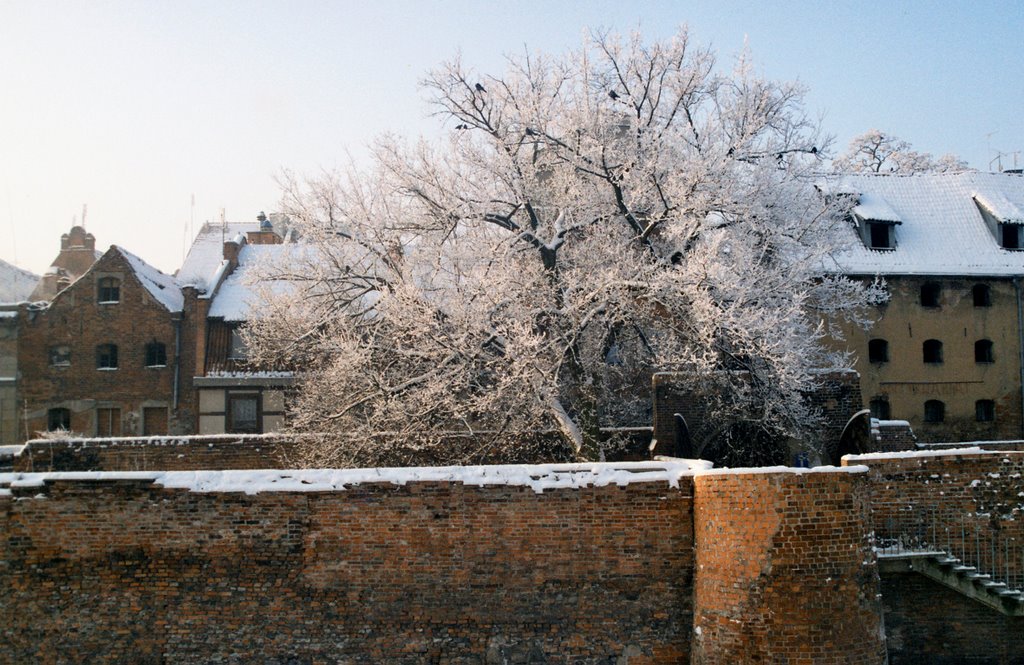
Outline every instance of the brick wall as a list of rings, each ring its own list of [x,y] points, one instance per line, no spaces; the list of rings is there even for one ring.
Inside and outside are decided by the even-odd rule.
[[[885,663],[886,655],[879,599],[879,580],[866,526],[868,518],[868,484],[862,474],[835,472],[758,473],[698,475],[695,479],[695,539],[699,561],[695,577],[693,664],[700,665],[764,662],[779,663]]]
[[[246,662],[673,663],[688,662],[692,611],[692,485],[685,477],[677,490],[660,481],[536,492],[523,486],[467,486],[457,483],[362,484],[342,491],[238,493],[207,493],[162,488],[145,479],[56,481],[41,487],[12,488],[13,496],[0,496],[0,553],[0,654],[10,662]]]
[[[293,458],[294,444],[293,440],[267,435],[220,435],[214,436],[149,437],[98,439],[44,439],[29,441],[14,459],[14,469],[23,472],[69,471],[122,471],[248,469],[289,468],[295,466]]]
[[[984,569],[1005,570],[1008,562],[1012,571],[1024,575],[1019,569],[1024,562],[1004,559],[1009,543],[1024,544],[1024,498],[1020,495],[1024,484],[1024,452],[1008,451],[983,451],[969,448],[944,451],[882,454],[844,457],[843,465],[868,465],[868,480],[871,486],[872,525],[880,547],[919,547],[928,545],[966,557],[973,566],[976,562]]]
[[[1024,661],[1024,617],[1004,616],[917,573],[883,573],[881,577],[886,632],[889,649],[890,665],[960,665],[967,663],[982,665],[1018,665]]]

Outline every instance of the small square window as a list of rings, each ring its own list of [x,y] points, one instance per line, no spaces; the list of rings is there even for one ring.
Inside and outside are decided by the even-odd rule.
[[[98,437],[114,437],[121,436],[122,432],[121,423],[121,408],[96,408],[96,415],[97,419],[96,432]]]
[[[984,284],[976,284],[972,290],[972,294],[974,307],[991,307],[991,292],[990,287]]]
[[[943,363],[943,345],[941,341],[932,339],[928,339],[923,344],[923,362],[929,364],[939,364]]]
[[[69,409],[65,408],[54,408],[47,411],[47,427],[48,431],[69,431],[71,424],[71,414]]]
[[[227,432],[232,433],[260,433],[259,414],[259,394],[248,393],[250,394],[228,394]]]
[[[119,294],[120,281],[112,277],[104,277],[99,279],[97,284],[98,288],[98,302],[105,304],[117,303],[120,299]]]
[[[883,339],[873,339],[869,341],[869,362],[874,363],[885,363],[889,361],[889,346],[887,341]]]
[[[922,285],[920,293],[920,303],[923,307],[932,308],[938,308],[940,305],[941,288],[939,284],[932,282]]]
[[[102,369],[106,370],[118,368],[118,350],[116,345],[108,344],[97,346],[97,369]]]
[[[995,404],[993,400],[978,400],[976,403],[976,420],[979,422],[991,422],[995,420]]]
[[[940,423],[944,421],[944,403],[937,400],[929,400],[925,402],[924,409],[924,421],[928,423]]]
[[[993,344],[990,340],[984,339],[975,342],[975,363],[990,363],[994,362]]]
[[[1020,226],[1013,224],[1004,224],[1000,224],[1001,234],[1001,246],[1006,249],[1011,249],[1016,250],[1021,248]]]
[[[63,367],[70,366],[71,362],[70,358],[71,352],[70,347],[66,345],[62,345],[58,346],[54,346],[49,348],[49,365],[56,367]]]
[[[167,363],[166,347],[163,343],[157,342],[152,342],[146,345],[146,367],[165,367]]]
[[[229,359],[236,360],[246,360],[248,357],[248,346],[242,334],[241,328],[231,328],[229,352]]]

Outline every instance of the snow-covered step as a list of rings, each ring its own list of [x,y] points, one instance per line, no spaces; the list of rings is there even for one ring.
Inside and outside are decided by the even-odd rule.
[[[958,565],[953,567],[953,571],[959,573],[969,573],[977,570],[977,568],[973,566],[962,565]]]
[[[981,586],[982,586],[992,591],[996,591],[1003,588],[1006,588],[1006,583],[1004,582],[995,581],[990,579],[991,580],[984,580],[980,582]]]
[[[977,572],[967,572],[965,575],[966,578],[976,582],[977,583],[983,583],[983,582],[991,579],[991,575],[983,573]]]
[[[954,565],[960,563],[960,559],[950,555],[946,555],[944,556],[938,556],[934,557],[934,561],[940,565]]]

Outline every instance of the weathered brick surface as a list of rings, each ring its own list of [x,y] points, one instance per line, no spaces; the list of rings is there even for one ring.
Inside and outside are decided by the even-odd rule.
[[[14,459],[14,470],[24,472],[77,471],[115,471],[253,469],[293,468],[294,440],[269,435],[219,435],[215,436],[150,437],[98,439],[43,439],[30,441]]]
[[[881,576],[886,631],[891,665],[1024,665],[1024,618],[1002,615],[921,575],[910,573],[886,573]]]
[[[867,465],[871,491],[872,525],[880,546],[916,547],[927,546],[951,552],[987,571],[1005,571],[1009,563],[1010,571],[1024,578],[1023,563],[1011,551],[1024,543],[1024,452],[1008,451],[954,454],[945,451],[937,454],[918,453],[912,456],[844,457],[844,465]],[[1005,560],[1008,548],[1011,552],[1010,561]]]
[[[790,473],[713,474],[695,477],[695,541],[698,553],[695,589],[693,664],[701,665],[761,662],[816,665],[835,663],[885,663],[886,655],[881,620],[878,573],[867,530],[869,487],[863,474],[821,472],[800,474]]]
[[[373,484],[336,492],[232,494],[163,489],[145,481],[57,481],[40,488],[14,489],[14,496],[0,497],[0,585],[5,591],[0,608],[0,658],[6,662],[469,663],[541,662],[562,663],[687,663],[692,610],[692,486],[684,479],[679,490],[659,483],[536,492],[524,487],[476,487],[445,483]]]

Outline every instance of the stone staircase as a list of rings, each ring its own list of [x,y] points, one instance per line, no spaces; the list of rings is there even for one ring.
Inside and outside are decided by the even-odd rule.
[[[885,552],[879,551],[878,556],[880,572],[916,572],[1008,616],[1024,616],[1024,589],[1011,589],[1005,582],[994,579],[993,575],[985,573],[944,551],[911,551]]]

